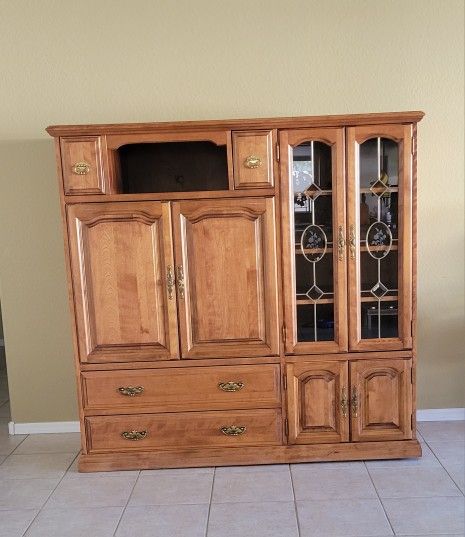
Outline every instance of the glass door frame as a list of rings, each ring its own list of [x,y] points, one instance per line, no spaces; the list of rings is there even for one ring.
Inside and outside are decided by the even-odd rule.
[[[349,247],[348,266],[349,330],[349,350],[354,351],[389,350],[412,349],[412,198],[412,125],[389,124],[387,125],[372,125],[347,128],[347,209],[348,219],[347,223]],[[398,300],[398,337],[374,339],[362,339],[361,330],[362,321],[361,313],[360,220],[359,146],[370,139],[379,137],[390,139],[399,144],[398,195]]]
[[[344,128],[312,128],[285,130],[279,132],[280,154],[280,188],[282,231],[283,274],[284,330],[285,341],[284,348],[286,354],[314,354],[346,352],[348,347],[347,320],[347,247],[345,239],[346,235],[346,214],[344,142],[345,136]],[[322,142],[331,146],[332,168],[333,257],[334,315],[334,341],[297,341],[297,314],[296,291],[294,210],[294,202],[292,188],[292,152],[293,148],[307,141]]]

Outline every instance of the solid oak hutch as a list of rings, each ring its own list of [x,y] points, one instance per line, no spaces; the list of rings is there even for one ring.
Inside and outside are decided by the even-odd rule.
[[[416,457],[422,454],[415,432],[416,291],[416,126],[423,112],[218,121],[108,125],[54,126],[46,129],[56,140],[77,373],[82,445],[79,467],[82,471],[143,468]]]

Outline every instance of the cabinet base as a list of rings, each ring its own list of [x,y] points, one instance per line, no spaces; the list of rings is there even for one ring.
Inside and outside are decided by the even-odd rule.
[[[86,454],[81,454],[79,460],[79,472],[87,472],[192,467],[200,467],[234,465],[279,464],[307,462],[319,462],[382,459],[391,459],[420,457],[422,453],[420,443],[416,440],[401,441],[350,443],[257,447],[184,449],[144,452],[129,452]]]

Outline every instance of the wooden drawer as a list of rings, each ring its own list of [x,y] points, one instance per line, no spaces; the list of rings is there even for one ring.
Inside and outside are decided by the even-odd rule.
[[[145,412],[163,412],[185,410],[208,410],[280,407],[280,365],[272,364],[261,365],[187,367],[164,369],[127,370],[109,371],[88,371],[82,373],[84,409],[87,414],[113,414]],[[126,395],[134,391],[129,388],[136,388],[137,395]]]
[[[282,442],[281,412],[276,409],[261,409],[263,410],[197,412],[89,417],[85,420],[89,452],[122,451],[164,449],[186,447],[225,447],[278,445]]]
[[[85,137],[61,138],[61,150],[64,190],[65,195],[106,194],[108,189],[107,180],[107,171],[105,149],[106,149],[105,138],[98,136],[83,136]]]
[[[275,131],[270,130],[266,131],[237,131],[232,133],[233,151],[234,183],[235,189],[270,187],[274,186],[274,171],[273,142],[275,138]]]

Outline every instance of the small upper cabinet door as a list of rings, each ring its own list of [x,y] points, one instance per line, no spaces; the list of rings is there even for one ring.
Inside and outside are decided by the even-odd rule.
[[[285,353],[290,354],[321,354],[343,352],[347,350],[346,262],[347,256],[345,237],[346,224],[345,219],[344,132],[341,128],[316,128],[284,131],[280,131],[281,160],[281,204],[283,247],[283,278],[285,325]]]
[[[412,349],[412,206],[412,125],[375,125],[347,128],[348,188],[349,295],[349,349],[357,351]]]
[[[72,276],[76,315],[77,335],[80,359],[84,362],[123,362],[177,358],[176,303],[169,203],[155,202],[100,203],[71,205],[68,209],[68,218]]]
[[[412,439],[411,425],[412,405],[411,359],[384,359],[382,360],[359,360],[350,363],[351,385],[351,409],[352,441],[375,441]]]
[[[65,195],[104,194],[108,192],[108,169],[106,155],[105,138],[98,136],[85,136],[77,138],[61,138],[62,169]]]
[[[233,151],[234,183],[236,189],[274,187],[274,157],[273,148],[275,144],[276,135],[276,131],[268,130],[270,131],[238,131],[232,133]]]
[[[349,440],[348,371],[347,361],[328,361],[324,362],[293,363],[287,365],[289,440],[290,444],[303,444],[344,442]]]
[[[183,358],[262,356],[279,355],[277,300],[277,269],[275,245],[275,223],[274,200],[270,198],[250,199],[186,201],[173,203],[173,213],[175,240],[176,271],[182,353]]]

